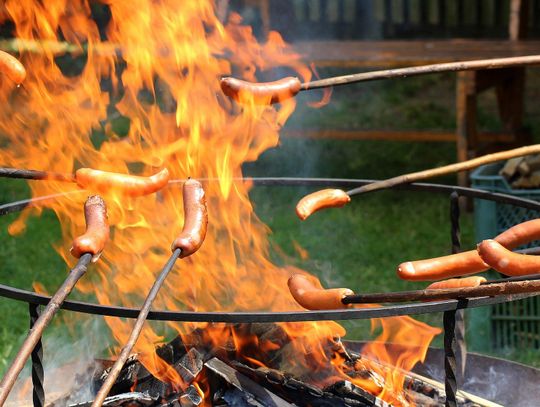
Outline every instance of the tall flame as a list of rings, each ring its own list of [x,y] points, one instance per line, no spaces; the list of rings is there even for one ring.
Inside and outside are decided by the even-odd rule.
[[[269,259],[268,230],[255,214],[248,196],[249,184],[233,180],[242,176],[241,164],[256,160],[263,151],[279,144],[278,131],[294,109],[294,100],[287,100],[277,108],[252,105],[239,106],[220,93],[219,77],[233,74],[255,82],[260,73],[278,67],[293,71],[305,81],[310,80],[310,71],[275,31],[264,44],[257,43],[250,29],[233,13],[225,24],[218,20],[211,0],[101,0],[102,5],[90,0],[6,0],[0,18],[14,21],[14,36],[29,47],[20,50],[21,59],[29,74],[22,90],[5,80],[0,80],[0,132],[8,138],[0,154],[2,165],[59,172],[72,172],[81,167],[149,176],[165,166],[173,179],[215,179],[204,183],[208,199],[209,231],[202,248],[191,257],[179,261],[156,300],[155,308],[201,311],[265,310],[284,311],[299,308],[288,293],[286,281],[293,271],[273,264]],[[78,290],[94,294],[100,303],[139,307],[155,277],[168,258],[170,245],[183,225],[181,188],[174,184],[159,193],[134,199],[111,192],[105,195],[113,237],[89,276],[78,285]],[[282,324],[296,349],[309,357],[297,358],[291,369],[308,368],[314,371],[332,366],[322,344],[346,333],[336,322],[317,323]],[[83,203],[89,192],[69,195],[47,205],[58,215],[64,240],[55,248],[70,265],[69,242],[84,230]],[[147,324],[136,347],[148,369],[182,388],[180,376],[155,355],[155,345],[164,339]],[[228,326],[168,323],[177,332],[186,336],[196,328],[206,328],[205,339],[217,343],[232,339],[239,349],[254,342]],[[78,189],[73,184],[49,181],[29,183],[33,197]],[[118,345],[126,342],[132,323],[106,318]],[[9,228],[12,234],[23,232],[26,218],[42,208],[26,210]],[[262,351],[277,347],[273,341],[257,342]],[[120,122],[129,123],[129,128],[121,130]],[[335,367],[334,375],[345,375]]]

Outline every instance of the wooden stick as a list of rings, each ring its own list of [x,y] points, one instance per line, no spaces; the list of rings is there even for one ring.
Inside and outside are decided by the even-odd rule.
[[[490,69],[496,69],[517,66],[523,66],[540,64],[540,55],[531,55],[515,57],[490,59],[466,61],[434,64],[428,65],[385,70],[360,73],[341,76],[323,79],[305,83],[301,85],[300,91],[350,84],[360,82],[402,77],[406,77],[437,73],[473,70]]]
[[[515,294],[540,292],[540,280],[536,279],[537,280],[513,281],[497,283],[492,282],[475,287],[458,288],[448,289],[428,289],[385,293],[359,294],[347,296],[342,300],[344,304],[359,304],[390,303],[420,301],[430,301],[484,297]]]
[[[486,155],[469,160],[441,167],[421,171],[402,175],[385,180],[379,181],[347,191],[347,194],[350,196],[392,187],[401,184],[416,182],[434,177],[472,169],[483,165],[516,157],[540,153],[540,144],[537,144]]]
[[[79,45],[66,42],[50,40],[32,40],[17,38],[8,39],[0,40],[0,50],[1,50],[11,53],[19,53],[24,52],[40,54],[45,53],[50,53],[54,55],[70,54],[75,56],[85,54],[88,52],[88,48],[87,44],[83,44]],[[102,42],[94,45],[93,49],[100,55],[114,55],[120,52],[121,50],[119,45],[106,42]]]

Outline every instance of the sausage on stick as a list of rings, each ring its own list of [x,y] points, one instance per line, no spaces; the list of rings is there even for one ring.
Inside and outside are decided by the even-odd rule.
[[[477,287],[488,280],[481,276],[470,276],[470,277],[450,279],[446,280],[439,281],[431,284],[426,287],[427,290],[448,289],[454,288]]]
[[[205,194],[201,184],[198,181],[189,179],[184,183],[183,190],[184,214],[184,226],[182,232],[172,245],[172,254],[167,263],[159,275],[147,296],[135,323],[134,327],[126,344],[122,349],[120,355],[111,369],[106,379],[93,402],[91,407],[101,407],[104,401],[115,382],[139,337],[153,302],[167,276],[178,258],[189,256],[199,249],[205,238],[207,227],[207,214]],[[182,253],[185,249],[186,253]]]
[[[78,185],[83,188],[104,193],[114,190],[131,197],[136,197],[150,194],[156,192],[166,186],[169,180],[169,171],[165,168],[156,174],[149,177],[134,176],[86,168],[80,168],[75,173],[75,180]]]
[[[288,77],[273,82],[257,83],[252,83],[230,77],[222,78],[220,83],[223,93],[235,100],[239,102],[244,103],[251,101],[258,105],[265,105],[279,103],[285,100],[293,97],[300,91],[301,83],[297,77]]]
[[[438,280],[474,274],[487,270],[491,267],[480,256],[476,250],[472,250],[464,252],[435,258],[405,262],[399,265],[397,271],[398,276],[404,280],[417,281],[429,281]],[[540,239],[540,219],[533,219],[535,220],[526,221],[512,227],[498,235],[495,240],[503,246],[510,250],[532,241]]]
[[[0,72],[6,75],[7,77],[18,85],[22,83],[26,77],[26,71],[23,65],[16,58],[9,54],[5,52],[0,50]]]
[[[530,255],[515,253],[507,249],[495,240],[488,239],[480,243],[477,248],[479,256],[492,268],[501,273],[508,276],[518,276],[527,275],[540,272],[540,257]]]
[[[296,214],[301,220],[305,220],[313,213],[321,209],[335,207],[341,207],[348,203],[351,199],[343,190],[337,189],[324,189],[305,196],[296,204]]]
[[[305,276],[300,274],[295,274],[288,279],[288,286],[291,294],[298,304],[309,310],[319,310],[332,309],[349,308],[342,301],[346,296],[355,294],[352,290],[345,288],[325,289],[317,287],[312,281]]]
[[[0,405],[4,404],[16,380],[26,361],[40,339],[44,330],[80,278],[86,273],[88,265],[94,256],[98,255],[103,249],[109,235],[105,202],[98,196],[91,196],[85,203],[84,208],[87,227],[85,234],[74,241],[73,246],[76,250],[72,252],[74,256],[79,258],[77,265],[73,268],[65,281],[49,302],[33,326],[11,365],[2,379],[0,386]],[[89,251],[77,251],[85,249]]]

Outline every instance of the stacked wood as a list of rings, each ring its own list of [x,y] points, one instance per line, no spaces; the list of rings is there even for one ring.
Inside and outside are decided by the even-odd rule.
[[[518,157],[508,160],[499,173],[508,181],[512,188],[519,189],[531,189],[540,188],[540,155],[529,155],[531,156]]]

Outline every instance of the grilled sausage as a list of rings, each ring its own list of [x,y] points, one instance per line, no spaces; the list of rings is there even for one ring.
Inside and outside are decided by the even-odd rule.
[[[288,77],[273,82],[253,83],[230,77],[226,78],[222,78],[220,83],[222,91],[231,98],[241,103],[248,103],[252,101],[258,105],[274,104],[293,97],[300,91],[301,83],[297,77]]]
[[[457,288],[476,287],[487,281],[484,277],[480,276],[470,276],[470,277],[450,279],[446,280],[440,281],[433,283],[426,287],[426,289],[448,289]]]
[[[3,51],[0,51],[0,71],[4,74],[11,80],[17,84],[21,84],[24,80],[26,76],[26,71],[23,65],[16,58],[9,54]]]
[[[86,189],[93,190],[104,193],[114,190],[131,197],[147,195],[155,192],[167,185],[169,178],[169,171],[165,168],[158,173],[149,177],[144,177],[108,172],[86,168],[81,168],[76,171],[75,176],[77,184],[81,187]]]
[[[183,184],[184,220],[184,225],[181,233],[174,241],[172,245],[172,250],[181,249],[181,258],[189,256],[198,250],[202,244],[206,236],[208,220],[205,194],[201,184],[195,180],[189,179]]]
[[[351,198],[347,195],[345,191],[338,189],[324,189],[305,196],[296,204],[296,214],[301,220],[305,220],[312,214],[321,209],[333,207],[341,207],[350,202]]]
[[[397,273],[400,278],[413,281],[430,281],[474,274],[484,271],[490,268],[480,256],[476,250],[471,250],[466,252],[435,258],[406,262],[399,265]],[[498,235],[495,240],[508,249],[511,250],[531,241],[540,239],[540,219],[535,219],[518,224],[512,227]]]
[[[93,256],[93,262],[97,260],[105,245],[109,238],[109,229],[106,204],[99,195],[89,196],[84,205],[84,210],[86,225],[86,230],[84,234],[74,239],[70,252],[74,257],[79,258],[86,253],[91,253]]]
[[[309,310],[317,310],[334,309],[347,308],[350,306],[343,304],[342,299],[346,296],[354,294],[352,290],[346,288],[324,289],[316,287],[306,276],[299,274],[295,274],[288,279],[288,287],[293,297],[299,305]]]
[[[497,241],[489,239],[480,243],[477,248],[479,255],[490,267],[503,274],[509,276],[519,276],[540,273],[540,257],[537,256],[515,253],[507,249],[499,243]]]

